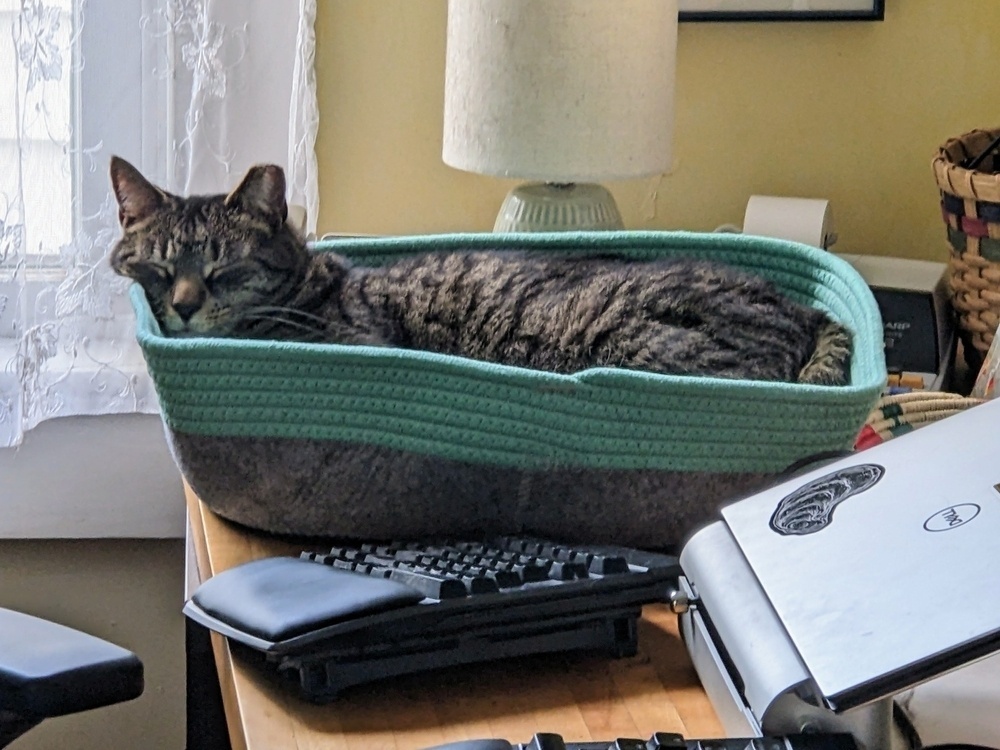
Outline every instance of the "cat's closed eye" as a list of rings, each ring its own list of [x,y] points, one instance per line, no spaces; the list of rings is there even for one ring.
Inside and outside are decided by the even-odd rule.
[[[160,288],[168,286],[173,282],[174,270],[171,266],[150,262],[135,262],[130,265],[129,270],[129,275],[137,281],[144,287],[149,287]]]
[[[210,287],[229,286],[238,286],[247,282],[255,272],[255,267],[249,263],[234,263],[222,266],[215,266],[208,270],[204,277],[206,282]]]

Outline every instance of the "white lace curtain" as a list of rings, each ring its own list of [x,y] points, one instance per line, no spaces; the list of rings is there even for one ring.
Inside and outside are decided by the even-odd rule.
[[[0,447],[18,445],[25,432],[43,420],[59,416],[157,411],[156,398],[134,339],[134,322],[127,296],[128,283],[112,274],[105,259],[118,234],[117,210],[107,176],[110,155],[125,157],[157,184],[181,194],[227,192],[251,164],[270,161],[286,168],[290,202],[305,206],[311,231],[318,207],[314,146],[318,118],[313,67],[315,0],[148,0],[111,3],[99,0],[0,0]]]

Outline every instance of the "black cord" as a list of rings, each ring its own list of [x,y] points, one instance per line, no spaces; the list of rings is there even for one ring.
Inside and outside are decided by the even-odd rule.
[[[897,728],[900,732],[906,745],[911,750],[923,750],[923,744],[918,732],[909,715],[898,702],[893,701],[892,706],[892,718]]]
[[[941,743],[930,745],[924,745],[908,713],[895,700],[892,705],[892,718],[904,741],[911,750],[999,750],[988,746],[968,743]]]
[[[790,464],[775,477],[775,483],[786,481],[797,475],[851,455],[855,452],[848,449],[832,449],[815,453],[798,459]]]

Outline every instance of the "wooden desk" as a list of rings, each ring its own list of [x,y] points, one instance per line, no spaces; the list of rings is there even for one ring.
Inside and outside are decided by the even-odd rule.
[[[647,606],[640,624],[639,655],[614,661],[590,655],[542,655],[398,678],[351,689],[334,703],[318,706],[299,699],[293,689],[234,659],[224,638],[211,634],[233,750],[416,749],[468,738],[499,737],[525,743],[538,731],[560,732],[568,741],[609,740],[622,736],[646,738],[656,731],[679,732],[690,738],[723,736],[723,732],[704,693],[677,634],[676,618],[665,606]],[[186,488],[190,525],[201,580],[240,563],[267,556],[300,552],[305,546],[240,529],[213,514]]]

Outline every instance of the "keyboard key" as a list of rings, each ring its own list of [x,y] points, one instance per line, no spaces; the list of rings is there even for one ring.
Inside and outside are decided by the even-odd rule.
[[[547,577],[552,580],[565,581],[573,580],[576,577],[573,565],[570,563],[558,560],[554,560],[549,568]]]
[[[555,560],[549,569],[548,574],[549,579],[566,581],[576,579],[584,579],[588,577],[588,570],[582,563],[559,560]]]
[[[554,560],[562,560],[565,553],[565,548],[561,546],[552,544],[543,544],[537,554],[542,557],[552,558]]]
[[[465,586],[466,590],[468,594],[483,594],[494,593],[498,591],[499,587],[496,581],[490,578],[483,576],[464,576],[461,580]]]
[[[588,568],[589,572],[596,575],[612,575],[628,573],[629,569],[628,562],[622,557],[616,557],[596,555],[591,559]]]
[[[388,578],[408,585],[425,594],[428,598],[441,600],[464,597],[468,595],[468,591],[464,582],[458,579],[440,576],[399,567],[395,567],[389,570]]]
[[[507,589],[519,587],[523,584],[523,577],[514,571],[502,570],[491,570],[484,573],[485,577],[495,581],[498,587],[502,589]]]
[[[381,557],[387,557],[385,558],[405,562],[420,562],[426,557],[427,561],[435,559],[418,550],[397,550],[390,553],[388,551],[376,553]]]
[[[530,743],[525,746],[525,750],[566,750],[566,746],[561,736],[553,733],[536,733],[533,737]]]
[[[520,576],[524,583],[529,583],[543,581],[548,579],[548,566],[536,563],[527,563],[529,564],[515,565],[510,571]]]
[[[645,745],[645,750],[685,750],[687,746],[684,738],[681,734],[662,732],[656,732],[650,738]]]
[[[578,551],[573,551],[568,555],[568,559],[573,562],[582,564],[588,568],[595,556],[593,553]]]

